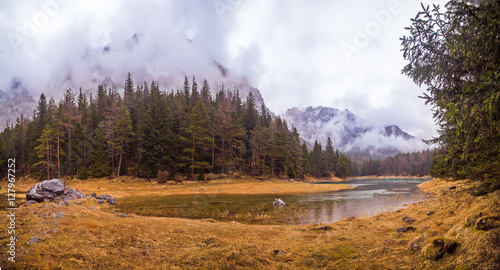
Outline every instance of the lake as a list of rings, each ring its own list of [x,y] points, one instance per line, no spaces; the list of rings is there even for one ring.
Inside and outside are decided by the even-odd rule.
[[[338,183],[313,183],[317,185],[346,184],[355,186],[355,189],[345,190],[314,194],[290,195],[224,195],[216,194],[194,195],[170,195],[166,196],[130,198],[117,199],[117,205],[118,211],[148,216],[175,217],[198,219],[205,219],[209,218],[220,221],[233,221],[250,224],[292,224],[329,223],[350,217],[372,216],[384,212],[401,209],[411,204],[429,198],[416,186],[431,179],[426,178],[412,179],[397,178],[393,179],[376,179],[359,179]],[[275,198],[281,198],[288,205],[277,207],[271,206]]]

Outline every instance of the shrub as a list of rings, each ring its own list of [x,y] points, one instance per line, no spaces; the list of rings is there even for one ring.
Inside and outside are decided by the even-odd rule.
[[[203,170],[199,173],[198,178],[198,180],[201,181],[205,181],[205,174]]]
[[[166,171],[158,170],[157,175],[157,182],[160,183],[166,183],[168,179],[169,174],[168,171]]]
[[[79,173],[79,179],[82,180],[87,180],[89,176],[89,172],[88,172],[87,168],[80,168]]]

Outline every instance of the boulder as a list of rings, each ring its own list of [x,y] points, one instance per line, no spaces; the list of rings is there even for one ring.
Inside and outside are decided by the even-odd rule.
[[[275,199],[273,202],[273,206],[282,206],[286,205],[286,203],[280,199]]]
[[[98,196],[95,198],[99,201],[100,200],[104,200],[108,202],[108,203],[112,205],[116,205],[115,199],[112,196],[105,194]]]
[[[33,200],[39,202],[49,201],[53,201],[55,197],[62,195],[65,189],[65,183],[57,179],[46,180],[36,184],[29,189],[26,193],[26,201]]]
[[[79,191],[71,187],[66,187],[61,197],[61,198],[63,201],[67,201],[77,199],[85,198],[85,195]]]

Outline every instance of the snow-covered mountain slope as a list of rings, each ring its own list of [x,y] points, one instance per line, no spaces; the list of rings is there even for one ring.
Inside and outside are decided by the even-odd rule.
[[[295,126],[304,141],[313,144],[316,140],[324,146],[328,137],[332,139],[334,148],[347,152],[359,155],[388,156],[402,152],[420,150],[424,146],[422,142],[411,135],[402,130],[397,125],[385,126],[379,126],[375,123],[367,123],[348,110],[343,111],[333,108],[318,106],[320,107],[294,108],[288,109],[283,117],[287,122],[289,126]]]

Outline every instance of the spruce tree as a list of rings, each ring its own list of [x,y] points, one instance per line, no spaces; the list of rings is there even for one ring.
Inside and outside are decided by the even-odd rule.
[[[125,146],[132,141],[134,134],[132,131],[132,122],[130,118],[130,115],[126,106],[123,106],[120,111],[120,113],[114,130],[115,134],[114,138],[115,142],[115,146],[119,154],[119,160],[117,174],[118,178],[120,176],[124,150]]]
[[[98,177],[109,176],[111,173],[110,164],[110,159],[107,146],[106,133],[102,124],[99,124],[97,128],[91,141],[92,142],[91,159],[91,172],[93,177]]]
[[[202,102],[198,101],[192,111],[188,125],[186,129],[186,134],[187,136],[184,140],[189,143],[187,148],[183,151],[188,154],[189,161],[190,175],[191,179],[194,179],[194,173],[196,169],[202,172],[209,166],[209,163],[203,160],[203,153],[207,151],[209,147],[210,143],[209,131],[206,112]]]
[[[164,96],[159,90],[157,85],[152,84],[151,91],[147,108],[141,129],[144,136],[143,141],[143,145],[140,164],[140,174],[147,177],[155,177],[159,171],[169,170],[172,174],[174,171],[174,165],[172,161],[172,147],[175,143],[175,137],[172,131],[172,115],[171,111],[168,107]]]

